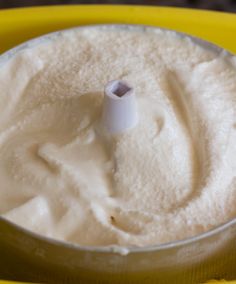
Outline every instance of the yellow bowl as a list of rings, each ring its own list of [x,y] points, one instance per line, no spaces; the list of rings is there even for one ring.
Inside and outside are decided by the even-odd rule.
[[[236,30],[236,15],[216,12],[199,11],[195,10],[185,9],[168,8],[137,6],[108,6],[104,5],[96,6],[94,5],[90,6],[83,5],[79,6],[59,6],[4,10],[0,11],[0,53],[24,41],[42,34],[69,27],[87,24],[106,23],[119,23],[142,24],[151,25],[168,28],[187,33],[197,36],[215,43],[231,51],[236,53],[236,41],[234,41]],[[10,282],[0,281],[1,284]]]
[[[197,10],[160,7],[134,6],[88,5],[72,5],[68,6],[56,6],[2,10],[0,12],[0,53],[24,41],[36,36],[56,30],[79,25],[98,23],[118,23],[145,24],[168,28],[188,33],[210,41],[231,51],[236,53],[236,43],[235,39],[236,29],[236,15],[227,13],[203,11]]]

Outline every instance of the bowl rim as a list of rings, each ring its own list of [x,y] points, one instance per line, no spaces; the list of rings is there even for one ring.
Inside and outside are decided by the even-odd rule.
[[[7,224],[19,231],[31,237],[55,246],[61,246],[67,249],[70,249],[78,251],[104,253],[117,253],[123,255],[139,253],[143,253],[154,252],[176,248],[194,243],[208,238],[218,234],[236,225],[236,217],[217,226],[207,231],[194,236],[175,241],[158,244],[143,246],[139,247],[135,246],[122,246],[118,245],[100,246],[94,246],[82,245],[41,235],[25,228],[7,219],[0,215],[0,227],[2,222]],[[132,24],[108,23],[106,24],[86,24],[59,30],[41,35],[42,36],[35,37],[20,44],[0,54],[0,66],[6,62],[18,52],[22,50],[29,49],[48,41],[52,41],[63,34],[68,32],[92,28],[109,29],[135,30],[145,32],[150,31],[154,33],[158,31],[172,32],[182,38],[186,38],[191,40],[198,45],[208,50],[226,58],[229,57],[234,57],[235,55],[222,47],[203,39],[181,32],[171,29],[156,26],[141,24]]]

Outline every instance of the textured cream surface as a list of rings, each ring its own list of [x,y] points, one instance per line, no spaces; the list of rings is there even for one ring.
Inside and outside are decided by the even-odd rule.
[[[204,49],[186,38],[182,38],[171,32],[127,30],[106,28],[81,30],[65,32],[51,42],[46,42],[32,48],[21,51],[6,63],[0,66],[0,214],[18,224],[43,235],[85,245],[99,245],[143,246],[178,240],[204,232],[236,216],[236,76],[235,59],[217,55]],[[140,122],[136,128],[114,137],[103,134],[99,123],[102,106],[104,84],[113,79],[123,79],[135,88],[139,110]]]

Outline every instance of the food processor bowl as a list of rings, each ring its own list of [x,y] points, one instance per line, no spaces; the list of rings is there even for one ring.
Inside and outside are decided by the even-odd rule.
[[[186,239],[169,243],[138,248],[137,247],[121,248],[116,246],[102,247],[89,247],[72,244],[48,238],[29,231],[1,217],[0,218],[0,274],[4,279],[49,283],[114,283],[124,283],[147,284],[156,283],[161,284],[168,283],[186,283],[191,284],[202,283],[210,279],[219,279],[224,278],[229,280],[236,278],[236,218],[230,221],[202,234]],[[69,30],[56,32],[34,39],[12,49],[0,56],[0,65],[4,64],[21,50],[31,48],[47,41],[51,41]],[[182,37],[189,37],[197,44],[217,54],[223,54],[232,55],[221,48],[210,43],[182,33],[176,33]],[[113,25],[95,25],[91,27],[114,29],[135,29],[143,32],[147,30],[155,32],[158,28],[139,25]],[[92,26],[76,27],[75,29],[88,29]],[[14,278],[10,268],[14,267]]]

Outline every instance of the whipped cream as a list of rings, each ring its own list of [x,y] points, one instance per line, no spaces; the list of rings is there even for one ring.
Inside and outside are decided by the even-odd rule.
[[[92,27],[64,32],[53,39],[20,51],[0,67],[0,214],[7,219],[35,232],[49,237],[83,245],[100,246],[116,245],[121,246],[145,246],[183,239],[209,230],[235,217],[236,211],[236,58],[223,54],[217,54],[198,45],[191,40],[171,32],[154,29],[141,30],[137,28],[130,29],[109,27],[98,28]],[[100,124],[103,100],[103,90],[107,82],[115,79],[124,80],[135,88],[140,122],[136,127],[118,135],[108,135],[103,132]]]

